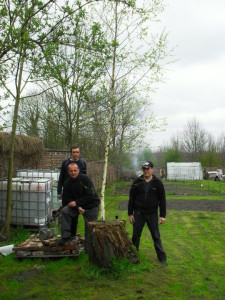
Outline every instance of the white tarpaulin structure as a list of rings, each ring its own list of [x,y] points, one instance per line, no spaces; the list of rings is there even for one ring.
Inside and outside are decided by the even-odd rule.
[[[169,162],[171,163],[167,163],[167,179],[170,180],[202,180],[203,178],[203,176],[201,164],[200,162],[187,162],[189,163],[184,162],[180,163],[174,162]]]

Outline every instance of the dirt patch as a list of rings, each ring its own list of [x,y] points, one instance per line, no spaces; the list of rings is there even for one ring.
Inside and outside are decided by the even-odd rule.
[[[167,200],[167,209],[170,210],[183,210],[202,211],[208,211],[221,212],[225,212],[225,201],[204,200]],[[127,210],[128,205],[128,201],[121,201],[118,209],[123,211]]]
[[[21,272],[15,276],[12,277],[12,279],[15,279],[21,282],[22,282],[30,278],[32,278],[37,275],[41,274],[45,268],[44,266],[39,266],[35,265],[32,269],[23,271],[24,272]]]
[[[204,211],[224,212],[225,212],[225,201],[204,200],[203,200],[167,200],[167,208],[168,210],[172,209],[177,210],[185,210]]]

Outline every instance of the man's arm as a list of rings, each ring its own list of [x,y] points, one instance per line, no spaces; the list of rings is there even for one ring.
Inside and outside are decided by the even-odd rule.
[[[133,224],[135,221],[134,217],[135,216],[131,215],[130,214],[129,219],[130,224]]]
[[[159,202],[160,214],[160,223],[164,224],[163,223],[165,222],[166,212],[166,203],[165,190],[162,182],[160,180],[159,182],[158,197]]]
[[[81,174],[82,173],[83,174],[87,174],[87,166],[85,161],[83,160],[82,159],[82,164],[83,166]]]
[[[76,199],[77,205],[77,206],[81,207],[85,207],[87,204],[95,202],[96,201],[99,205],[100,201],[94,187],[92,180],[87,176],[83,176],[83,177],[80,182],[81,186],[82,194],[79,198],[80,199]]]
[[[133,216],[134,209],[135,193],[135,187],[136,183],[134,181],[133,183],[130,190],[129,195],[128,210],[128,214],[129,216]],[[132,221],[129,218],[130,222]]]

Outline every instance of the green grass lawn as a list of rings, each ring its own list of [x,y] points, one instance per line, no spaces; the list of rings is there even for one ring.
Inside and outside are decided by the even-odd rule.
[[[38,259],[15,261],[13,253],[6,257],[0,256],[0,299],[96,299],[100,300],[111,299],[211,299],[225,299],[225,288],[224,284],[225,272],[225,213],[210,212],[182,211],[169,210],[167,216],[165,225],[160,225],[162,240],[168,259],[168,267],[161,266],[158,262],[149,231],[145,228],[143,232],[140,247],[140,264],[132,265],[125,260],[113,261],[111,270],[107,272],[89,264],[87,255],[82,253],[78,259],[64,259],[46,262]],[[106,191],[106,219],[113,220],[117,214],[120,219],[127,220],[127,211],[118,211],[119,201],[128,199],[126,184],[120,183],[119,187],[115,185]],[[12,242],[19,243],[28,236],[23,230],[18,233],[16,230],[12,236]],[[79,220],[79,232],[84,233],[82,216]],[[127,221],[126,228],[131,238],[132,227]]]

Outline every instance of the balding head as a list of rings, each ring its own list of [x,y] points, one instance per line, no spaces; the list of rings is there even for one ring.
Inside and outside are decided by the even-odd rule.
[[[80,169],[79,171],[79,169],[78,165],[75,163],[70,163],[68,166],[68,172],[70,176],[72,179],[76,179],[78,177]]]

